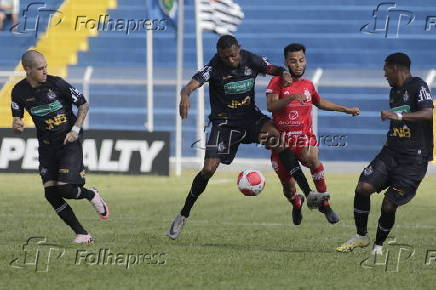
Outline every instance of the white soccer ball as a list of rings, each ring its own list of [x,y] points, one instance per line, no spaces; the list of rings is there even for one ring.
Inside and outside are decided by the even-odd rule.
[[[240,172],[237,179],[237,184],[240,191],[246,196],[256,196],[260,194],[264,188],[265,184],[265,179],[263,175],[260,171],[256,170],[245,170],[241,172]]]

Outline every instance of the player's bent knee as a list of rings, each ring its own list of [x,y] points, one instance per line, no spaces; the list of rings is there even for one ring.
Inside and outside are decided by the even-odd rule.
[[[359,182],[355,190],[355,194],[358,195],[362,195],[369,196],[373,193],[375,192],[375,188],[370,184],[361,182]]]
[[[52,180],[45,182],[43,185],[44,188],[51,187],[56,185],[56,181]]]
[[[64,185],[59,185],[57,186],[58,190],[58,194],[64,198],[69,199],[76,199],[78,195],[78,193],[77,186],[76,186],[69,184],[62,184]]]
[[[395,212],[398,206],[394,203],[391,201],[385,196],[385,198],[383,200],[381,208],[382,212],[390,213]],[[388,190],[389,192],[389,189]]]
[[[210,161],[206,161],[202,170],[202,175],[206,178],[208,179],[212,177],[217,169],[220,163],[219,160],[208,160]]]

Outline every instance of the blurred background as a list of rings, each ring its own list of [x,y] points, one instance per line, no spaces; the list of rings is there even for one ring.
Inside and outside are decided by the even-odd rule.
[[[306,45],[308,65],[305,78],[315,81],[321,96],[343,105],[360,107],[362,116],[354,117],[335,112],[315,111],[314,118],[319,138],[321,161],[370,161],[383,145],[388,124],[380,121],[379,111],[388,108],[389,87],[384,77],[383,69],[384,59],[388,54],[401,51],[409,54],[412,60],[412,73],[425,79],[431,88],[436,86],[435,77],[436,62],[434,45],[436,38],[436,2],[429,0],[404,1],[310,0],[303,1],[283,0],[164,1],[144,0],[50,0],[42,1],[23,0],[19,1],[0,1],[0,13],[4,14],[0,36],[0,127],[10,128],[10,91],[14,83],[23,77],[20,62],[21,54],[32,46],[44,53],[48,62],[49,74],[59,75],[84,92],[91,105],[87,126],[91,129],[149,131],[170,131],[170,160],[173,165],[179,155],[182,167],[198,164],[201,152],[194,143],[202,136],[209,111],[208,89],[206,85],[204,103],[198,101],[196,92],[191,97],[191,109],[188,120],[182,121],[180,135],[176,135],[178,124],[177,71],[182,75],[181,83],[185,84],[200,66],[214,56],[216,42],[220,34],[234,33],[243,48],[266,57],[273,64],[283,65],[283,47],[290,43],[297,42]],[[269,158],[269,152],[254,145],[240,146],[238,156],[249,163],[262,162]],[[265,89],[270,77],[258,77],[256,85],[256,103],[266,113]]]

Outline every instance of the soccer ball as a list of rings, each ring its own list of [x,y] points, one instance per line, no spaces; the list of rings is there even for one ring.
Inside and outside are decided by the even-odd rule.
[[[246,196],[255,196],[259,195],[262,191],[265,185],[265,179],[261,172],[257,170],[243,170],[245,171],[240,172],[237,179],[237,184],[240,191]]]

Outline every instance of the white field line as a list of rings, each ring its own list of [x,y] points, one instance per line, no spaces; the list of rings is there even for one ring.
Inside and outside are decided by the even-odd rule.
[[[226,179],[214,179],[216,180],[212,179],[209,183],[210,184],[220,184],[235,183],[236,185],[236,178],[232,179],[228,178]]]

